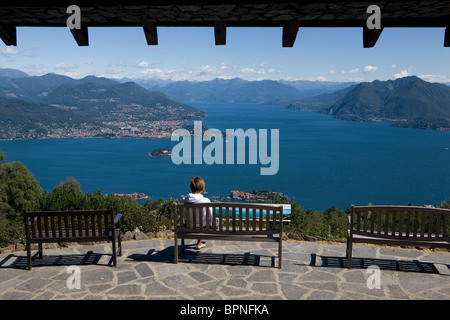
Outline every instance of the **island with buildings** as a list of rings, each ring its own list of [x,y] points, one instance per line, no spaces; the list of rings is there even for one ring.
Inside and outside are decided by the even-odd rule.
[[[172,152],[171,149],[161,148],[157,149],[156,149],[150,152],[149,151],[149,156],[154,157],[166,157],[170,156]]]

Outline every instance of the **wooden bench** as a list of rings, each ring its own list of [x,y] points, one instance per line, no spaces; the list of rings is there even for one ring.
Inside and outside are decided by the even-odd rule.
[[[119,253],[121,256],[120,213],[115,218],[112,206],[109,210],[88,210],[66,211],[53,211],[31,212],[23,211],[25,229],[28,271],[32,269],[31,243],[38,243],[38,251],[33,257],[37,255],[42,259],[43,249],[43,243],[81,242],[96,241],[112,241],[112,252],[113,266],[117,266],[116,251],[116,241],[118,241]]]
[[[221,202],[211,202],[213,203],[189,204],[175,203],[173,211],[174,213],[174,238],[175,244],[174,249],[175,263],[178,263],[178,239],[181,239],[182,253],[184,253],[184,239],[201,239],[235,241],[241,241],[278,242],[278,267],[281,268],[282,262],[282,251],[283,205],[261,204],[252,204]]]
[[[425,207],[403,206],[352,206],[348,221],[346,256],[348,260],[348,268],[352,268],[352,243],[364,243],[379,244],[399,246],[414,246],[418,245],[422,246],[450,248],[449,223],[450,210]]]

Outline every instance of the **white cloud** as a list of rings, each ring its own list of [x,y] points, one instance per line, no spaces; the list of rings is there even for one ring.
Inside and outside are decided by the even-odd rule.
[[[253,68],[242,68],[239,70],[243,73],[254,73],[257,71]]]
[[[397,67],[396,64],[392,64],[391,67],[393,69]]]
[[[71,70],[77,68],[77,66],[71,63],[58,63],[57,65],[56,63],[55,69],[67,70]]]
[[[402,70],[398,73],[394,74],[394,78],[396,79],[408,76],[409,74],[410,73],[406,70]]]
[[[75,79],[80,79],[85,77],[89,75],[90,74],[84,73],[70,71],[68,71],[61,74]]]
[[[326,78],[322,76],[316,76],[318,77],[307,79],[310,81],[328,81],[327,78]]]
[[[171,70],[158,68],[147,68],[149,69],[142,70],[141,73],[142,74],[146,76],[160,78],[166,80],[171,79],[171,76],[175,74],[176,71],[172,69]]]
[[[364,73],[374,73],[378,68],[375,66],[368,65],[364,67],[363,70]]]
[[[44,69],[44,66],[41,64],[27,64],[23,66],[24,69],[38,71]]]
[[[141,76],[148,78],[153,78],[167,80],[181,81],[185,80],[198,81],[207,81],[214,78],[229,79],[238,77],[248,80],[257,80],[268,79],[276,75],[282,73],[280,69],[270,66],[266,62],[244,66],[240,66],[235,64],[229,64],[225,62],[222,62],[215,65],[202,65],[198,67],[194,67],[190,64],[182,64],[176,68],[153,67],[143,68],[140,72]],[[260,67],[263,65],[267,67],[264,68]]]
[[[349,70],[348,73],[351,74],[355,74],[359,72],[359,68],[354,68],[356,69]]]
[[[0,53],[3,55],[8,57],[12,55],[15,55],[19,53],[19,51],[14,48],[7,46],[9,47],[4,48],[0,48]]]
[[[450,79],[447,79],[447,77],[442,75],[419,75],[418,77],[426,81],[430,82],[434,82],[445,83],[450,82]]]
[[[330,71],[329,69],[329,74],[335,74],[335,70],[331,69]]]
[[[148,68],[150,67],[150,63],[146,61],[141,61],[138,65],[138,67],[143,68]]]
[[[353,82],[361,82],[365,81],[365,78],[361,77],[357,77],[353,78],[349,78],[348,81]]]
[[[203,74],[217,75],[221,75],[223,72],[229,68],[226,64],[222,62],[219,66],[211,66],[209,65],[201,66],[200,69]]]

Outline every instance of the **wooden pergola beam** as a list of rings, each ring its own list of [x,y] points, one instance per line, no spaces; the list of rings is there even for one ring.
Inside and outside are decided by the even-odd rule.
[[[158,45],[158,37],[156,24],[154,22],[146,20],[145,19],[142,23],[144,32],[146,39],[148,45]]]
[[[298,21],[290,21],[283,26],[282,42],[282,46],[285,47],[293,47],[293,46],[295,42],[298,31],[300,26]]]
[[[450,27],[448,27],[445,29],[444,40],[444,47],[450,47]]]
[[[80,46],[89,46],[88,31],[87,26],[83,25],[82,24],[80,29],[75,29],[77,28],[70,29],[71,32],[79,47]]]
[[[14,45],[12,46],[17,46],[17,37],[16,26],[11,24],[0,24],[0,37],[7,46]]]
[[[363,47],[365,48],[369,48],[374,47],[377,41],[383,30],[383,26],[379,29],[370,29],[366,27],[368,26],[364,26],[363,31]]]
[[[216,21],[214,25],[215,45],[226,45],[226,23],[223,21]]]

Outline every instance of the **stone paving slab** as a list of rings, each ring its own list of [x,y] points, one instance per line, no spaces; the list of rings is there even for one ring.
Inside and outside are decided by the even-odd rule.
[[[265,300],[384,300],[391,299],[422,300],[426,299],[441,300],[450,300],[450,253],[383,247],[354,245],[353,268],[348,270],[345,255],[345,244],[335,244],[312,242],[295,242],[287,241],[283,243],[283,268],[277,269],[277,244],[218,241],[208,241],[204,249],[195,251],[194,242],[186,247],[186,255],[181,255],[178,264],[173,264],[173,240],[148,240],[123,242],[123,253],[116,268],[111,267],[111,247],[108,243],[89,246],[72,246],[68,248],[44,250],[44,259],[34,259],[32,271],[26,270],[26,252],[18,252],[0,255],[0,300],[108,300],[112,299],[147,300]],[[79,288],[75,287],[75,273],[69,269],[73,266],[79,270]],[[374,287],[377,274],[381,287]]]

